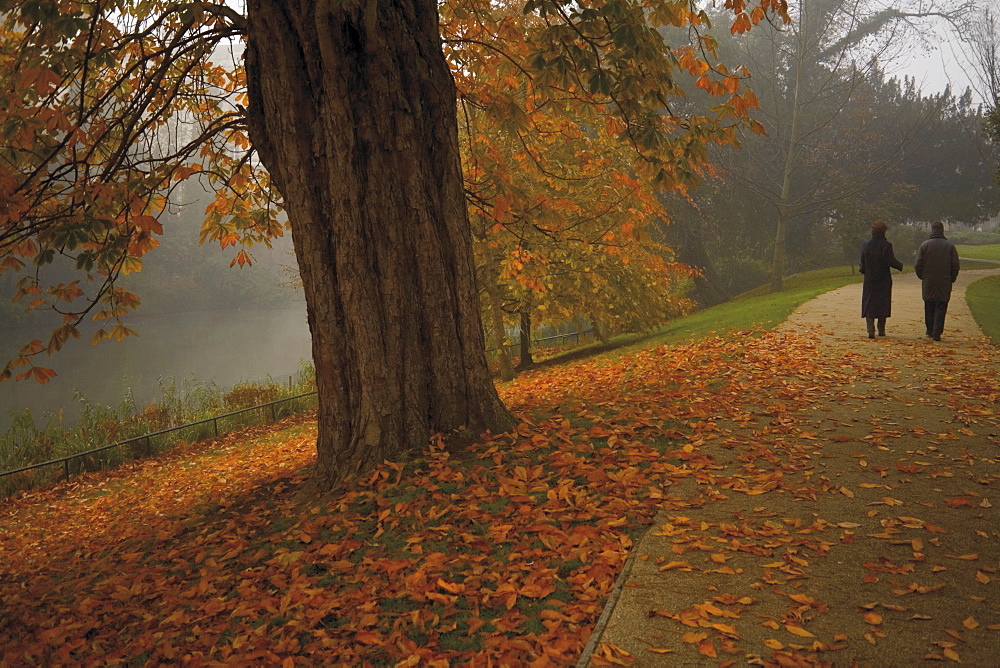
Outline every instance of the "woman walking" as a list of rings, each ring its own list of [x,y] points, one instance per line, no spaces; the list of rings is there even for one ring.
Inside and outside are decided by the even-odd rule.
[[[903,264],[895,258],[892,245],[886,238],[887,226],[882,220],[875,220],[871,229],[872,237],[863,245],[859,270],[864,276],[862,299],[862,317],[866,318],[868,338],[872,340],[875,336],[875,326],[877,322],[879,336],[885,336],[886,319],[891,316],[891,303],[892,283],[890,267],[903,271]]]

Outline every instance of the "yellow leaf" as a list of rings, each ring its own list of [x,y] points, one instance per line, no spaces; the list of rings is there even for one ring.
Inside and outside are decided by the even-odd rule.
[[[712,641],[707,639],[700,642],[698,648],[699,653],[708,657],[713,658],[717,658],[717,652]]]
[[[963,621],[963,625],[968,629],[972,630],[980,626],[979,622],[975,618],[971,616]]]
[[[802,637],[816,637],[812,633],[808,631],[801,627],[793,625],[785,624],[785,629],[794,635]]]
[[[955,662],[962,662],[957,652],[950,648],[943,649],[944,656],[951,660]]]
[[[659,567],[658,571],[665,571],[677,569],[680,569],[688,571],[693,570],[691,566],[688,562],[684,561],[671,561]]]
[[[738,632],[734,626],[722,623],[711,624],[711,627],[723,634],[730,637],[735,638],[739,638]]]

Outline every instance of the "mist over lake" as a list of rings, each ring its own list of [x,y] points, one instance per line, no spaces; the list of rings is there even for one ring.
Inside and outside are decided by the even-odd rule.
[[[56,355],[36,360],[37,364],[54,368],[58,375],[43,386],[33,380],[0,384],[0,432],[10,427],[10,412],[29,408],[38,423],[46,413],[61,412],[65,425],[72,425],[80,413],[81,403],[73,399],[77,392],[92,403],[116,407],[128,395],[139,408],[160,397],[161,380],[168,385],[175,381],[180,392],[212,383],[223,389],[243,381],[263,380],[269,376],[280,383],[298,371],[302,362],[311,359],[309,334],[304,304],[295,299],[286,308],[233,311],[193,312],[131,317],[126,323],[140,335],[120,341],[106,341],[91,347],[89,340],[96,325],[82,328],[81,338],[70,342]],[[5,360],[31,338],[47,339],[47,332],[34,328],[19,328],[4,332],[0,350]]]

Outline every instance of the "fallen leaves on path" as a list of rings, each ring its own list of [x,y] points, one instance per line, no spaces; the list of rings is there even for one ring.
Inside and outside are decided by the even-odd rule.
[[[503,389],[504,399],[523,420],[514,434],[487,437],[458,453],[436,439],[420,459],[386,463],[341,492],[320,498],[304,493],[315,433],[309,421],[238,433],[185,452],[95,475],[9,501],[0,514],[0,638],[6,664],[99,663],[438,665],[460,664],[565,665],[578,660],[634,543],[659,510],[666,519],[652,531],[670,545],[669,553],[649,560],[660,577],[707,578],[709,590],[688,604],[649,610],[651,621],[678,626],[677,642],[648,638],[638,650],[619,642],[601,642],[591,658],[594,665],[628,665],[640,657],[689,653],[717,663],[742,655],[774,665],[811,665],[855,642],[877,644],[893,625],[921,612],[908,600],[939,595],[937,577],[962,571],[976,588],[994,581],[998,565],[993,552],[953,540],[970,532],[943,525],[940,514],[983,512],[995,471],[976,449],[952,450],[946,435],[995,431],[996,415],[987,407],[996,383],[967,384],[947,409],[961,421],[946,432],[904,424],[806,420],[802,413],[858,401],[856,383],[896,377],[901,365],[886,361],[874,368],[858,355],[825,361],[807,338],[771,333],[758,337],[716,339],[531,373]],[[822,625],[832,612],[827,594],[808,585],[835,553],[863,540],[884,543],[886,554],[839,567],[839,588],[876,587],[881,607],[849,611],[860,626],[847,632]],[[969,608],[954,625],[966,634],[984,634],[1000,620],[986,610]],[[897,475],[953,488],[912,499]],[[957,651],[939,636],[923,651],[947,658]],[[834,461],[851,461],[855,477],[836,475]],[[704,512],[736,503],[723,517],[707,518]],[[797,505],[824,509],[810,518],[794,512]]]

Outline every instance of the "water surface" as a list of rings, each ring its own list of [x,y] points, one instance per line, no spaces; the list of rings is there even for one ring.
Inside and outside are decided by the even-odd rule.
[[[130,318],[126,324],[140,335],[120,341],[105,341],[93,347],[88,341],[95,327],[83,332],[80,339],[71,341],[56,355],[39,359],[37,364],[54,368],[58,375],[45,385],[30,381],[0,383],[0,431],[5,431],[10,423],[10,412],[30,408],[38,423],[46,412],[62,411],[65,425],[72,425],[80,414],[80,404],[73,399],[77,391],[93,403],[116,407],[129,394],[140,407],[160,397],[160,382],[173,380],[181,387],[213,383],[224,389],[242,381],[262,380],[268,377],[284,382],[298,371],[301,363],[311,357],[309,335],[304,305],[280,310],[184,313]],[[47,340],[48,332],[21,330],[2,334],[6,344],[0,346],[4,361],[17,346],[35,338]]]

